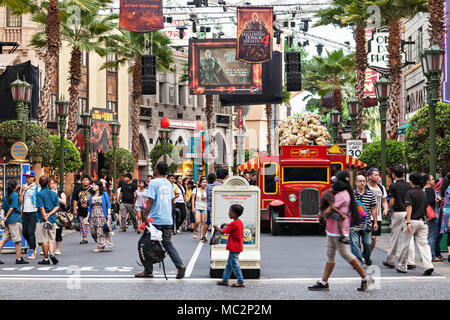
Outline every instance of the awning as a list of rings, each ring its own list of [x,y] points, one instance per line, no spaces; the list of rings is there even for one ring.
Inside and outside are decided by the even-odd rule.
[[[406,129],[411,126],[409,125],[411,124],[407,123],[403,125],[398,128],[398,134],[404,134],[406,133]]]
[[[257,155],[256,157],[243,164],[238,167],[238,169],[240,172],[256,170],[259,170],[260,166],[259,165],[259,156]]]
[[[366,167],[367,166],[364,162],[357,160],[359,159],[354,159],[354,158],[350,156],[346,156],[346,163],[348,167],[350,167],[354,166],[356,168],[358,167],[362,169]]]

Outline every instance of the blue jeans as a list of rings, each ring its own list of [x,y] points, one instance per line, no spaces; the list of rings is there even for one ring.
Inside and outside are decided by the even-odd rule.
[[[440,256],[440,248],[438,252],[436,250],[436,244],[439,233],[439,226],[440,228],[439,220],[438,218],[434,218],[433,220],[427,222],[428,226],[428,242],[431,249],[432,258],[435,258]]]
[[[173,245],[171,241],[173,226],[171,225],[154,225],[157,229],[162,231],[162,237],[163,239],[162,244],[164,248],[177,268],[183,265],[183,263],[176,249]],[[145,267],[145,272],[151,274],[153,273],[153,265],[149,268]]]
[[[362,258],[363,256],[366,262],[370,260],[372,239],[371,240],[372,233],[370,232],[358,231],[350,230],[351,250],[352,254],[356,256],[361,264],[362,264]],[[361,253],[361,238],[362,240],[363,246],[364,246],[362,254]]]
[[[231,276],[231,275],[233,271],[237,279],[238,283],[244,283],[244,279],[242,273],[239,263],[239,254],[241,253],[236,252],[232,252],[230,251],[226,266],[226,267],[223,274],[222,281],[227,282]]]

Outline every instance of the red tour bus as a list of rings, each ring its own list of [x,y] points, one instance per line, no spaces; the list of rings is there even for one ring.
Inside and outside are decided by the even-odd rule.
[[[298,145],[300,146],[281,146],[281,154],[270,156],[263,152],[259,152],[255,158],[239,166],[239,171],[256,171],[258,179],[257,183],[261,190],[261,225],[269,229],[273,235],[280,235],[283,225],[295,223],[319,224],[319,201],[321,194],[331,186],[331,177],[341,170],[346,170],[352,167],[358,167],[362,169],[366,166],[364,163],[345,155],[340,147],[335,145],[327,150],[327,146]]]

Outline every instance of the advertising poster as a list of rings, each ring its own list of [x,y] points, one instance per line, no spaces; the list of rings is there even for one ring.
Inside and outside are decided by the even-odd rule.
[[[162,0],[120,0],[120,28],[126,30],[134,32],[143,33],[159,30],[164,28],[163,17],[163,11]]]
[[[249,63],[259,63],[266,62],[272,59],[273,35],[273,7],[237,7],[237,39],[238,39],[236,55],[237,60]]]
[[[256,64],[252,65],[236,60],[236,39],[191,39],[189,43],[189,65],[190,93],[196,95],[214,94],[225,95],[243,94],[247,95],[262,94],[262,68],[261,64]]]
[[[244,231],[243,240],[244,246],[256,246],[257,241],[256,237],[256,233],[258,214],[258,193],[253,191],[246,192],[242,191],[238,192],[234,191],[217,191],[213,194],[215,195],[214,204],[214,224],[221,225],[224,223],[231,223],[232,221],[228,214],[230,206],[234,204],[240,204],[245,208],[240,218],[244,226]],[[219,246],[225,246],[228,238],[228,235],[223,234]]]

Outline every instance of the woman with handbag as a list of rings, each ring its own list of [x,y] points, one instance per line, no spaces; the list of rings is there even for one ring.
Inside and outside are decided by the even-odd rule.
[[[111,206],[108,194],[103,190],[103,184],[99,181],[95,181],[92,187],[93,193],[89,200],[88,215],[87,219],[90,221],[91,235],[97,243],[97,249],[93,252],[102,252],[106,248],[113,248],[114,244],[112,239],[111,218]]]
[[[55,240],[56,242],[56,246],[54,254],[57,255],[61,255],[62,235],[63,226],[59,223],[58,222],[58,216],[62,213],[66,211],[67,198],[64,192],[60,190],[58,190],[58,184],[56,179],[53,175],[49,179],[49,183],[50,189],[58,195],[58,200],[60,205],[60,209],[58,213],[57,214],[57,219],[56,236]]]

